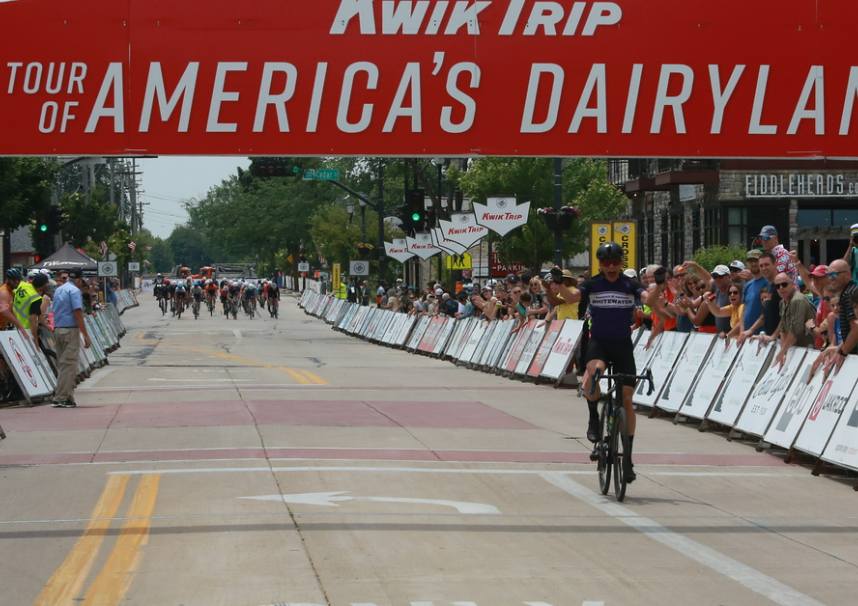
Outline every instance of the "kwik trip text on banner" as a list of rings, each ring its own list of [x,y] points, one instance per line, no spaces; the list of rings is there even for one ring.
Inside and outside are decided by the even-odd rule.
[[[858,6],[854,0],[726,0],[717,3],[640,0],[541,2],[530,0],[453,0],[447,1],[299,0],[183,0],[6,0],[0,3],[0,115],[4,116],[0,154],[129,154],[484,155],[704,157],[856,157],[858,61],[854,48]]]

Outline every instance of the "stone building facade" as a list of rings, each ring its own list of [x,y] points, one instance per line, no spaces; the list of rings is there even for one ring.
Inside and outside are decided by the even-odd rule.
[[[639,223],[639,249],[641,264],[655,263],[673,265],[692,257],[695,251],[704,246],[731,244],[749,248],[755,245],[755,237],[763,225],[776,225],[783,245],[797,249],[805,264],[826,263],[843,256],[849,241],[849,227],[858,222],[858,162],[846,161],[651,160],[615,160],[611,162],[611,176],[631,199],[633,216]]]

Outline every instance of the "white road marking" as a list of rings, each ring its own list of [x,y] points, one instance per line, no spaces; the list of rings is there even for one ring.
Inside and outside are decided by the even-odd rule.
[[[240,340],[243,339],[243,336],[240,329],[233,329],[232,332],[236,338],[236,339]]]
[[[480,468],[389,467],[379,466],[366,467],[360,466],[293,466],[271,467],[232,467],[157,469],[118,471],[108,472],[110,474],[144,475],[153,473],[178,475],[189,474],[278,472],[282,473],[305,472],[354,472],[377,473],[411,473],[473,475],[538,475],[559,473],[569,475],[585,475],[590,476],[596,473],[595,469],[577,470],[538,469]],[[774,473],[770,474],[758,473],[735,473],[714,471],[710,473],[702,472],[688,472],[693,477],[703,476],[716,477],[780,477],[793,479],[797,477],[810,478],[809,474]],[[640,471],[642,466],[636,466],[641,476],[682,475],[682,472],[652,472]],[[297,460],[329,462],[332,460],[311,458],[299,459],[272,458],[271,461],[293,461]],[[171,461],[158,461],[159,464]],[[430,460],[425,464],[434,464]],[[110,464],[122,464],[116,462]]]
[[[389,497],[367,496],[349,496],[349,491],[337,491],[335,492],[323,492],[280,495],[281,494],[247,497],[239,497],[242,499],[251,500],[283,502],[287,504],[306,504],[327,507],[339,507],[338,503],[354,501],[360,501],[380,503],[413,504],[424,504],[455,508],[460,514],[471,515],[500,515],[500,511],[495,507],[489,504],[436,499]]]
[[[543,478],[552,485],[581,500],[611,517],[641,532],[649,538],[706,567],[733,580],[754,592],[781,606],[824,606],[822,603],[769,576],[714,549],[668,529],[654,520],[638,515],[632,510],[592,491],[574,481],[562,472],[542,473]]]

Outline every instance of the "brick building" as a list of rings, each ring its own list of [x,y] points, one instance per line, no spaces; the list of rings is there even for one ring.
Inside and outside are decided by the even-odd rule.
[[[691,257],[699,247],[721,244],[734,244],[749,248],[762,225],[771,224],[777,226],[784,246],[798,249],[804,263],[827,263],[842,256],[849,241],[849,226],[858,222],[858,161],[771,161],[749,160],[621,159],[610,161],[609,170],[612,181],[624,190],[631,200],[632,215],[638,222],[640,264],[656,263],[671,265]]]

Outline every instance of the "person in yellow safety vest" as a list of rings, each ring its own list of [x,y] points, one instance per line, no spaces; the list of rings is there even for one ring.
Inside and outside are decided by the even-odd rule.
[[[337,291],[336,298],[344,300],[347,299],[348,293],[346,284],[341,281]]]
[[[39,342],[38,336],[39,318],[41,314],[42,295],[50,282],[45,274],[38,274],[33,277],[32,283],[22,280],[14,292],[13,312],[25,330],[31,331],[34,344],[38,346]]]

